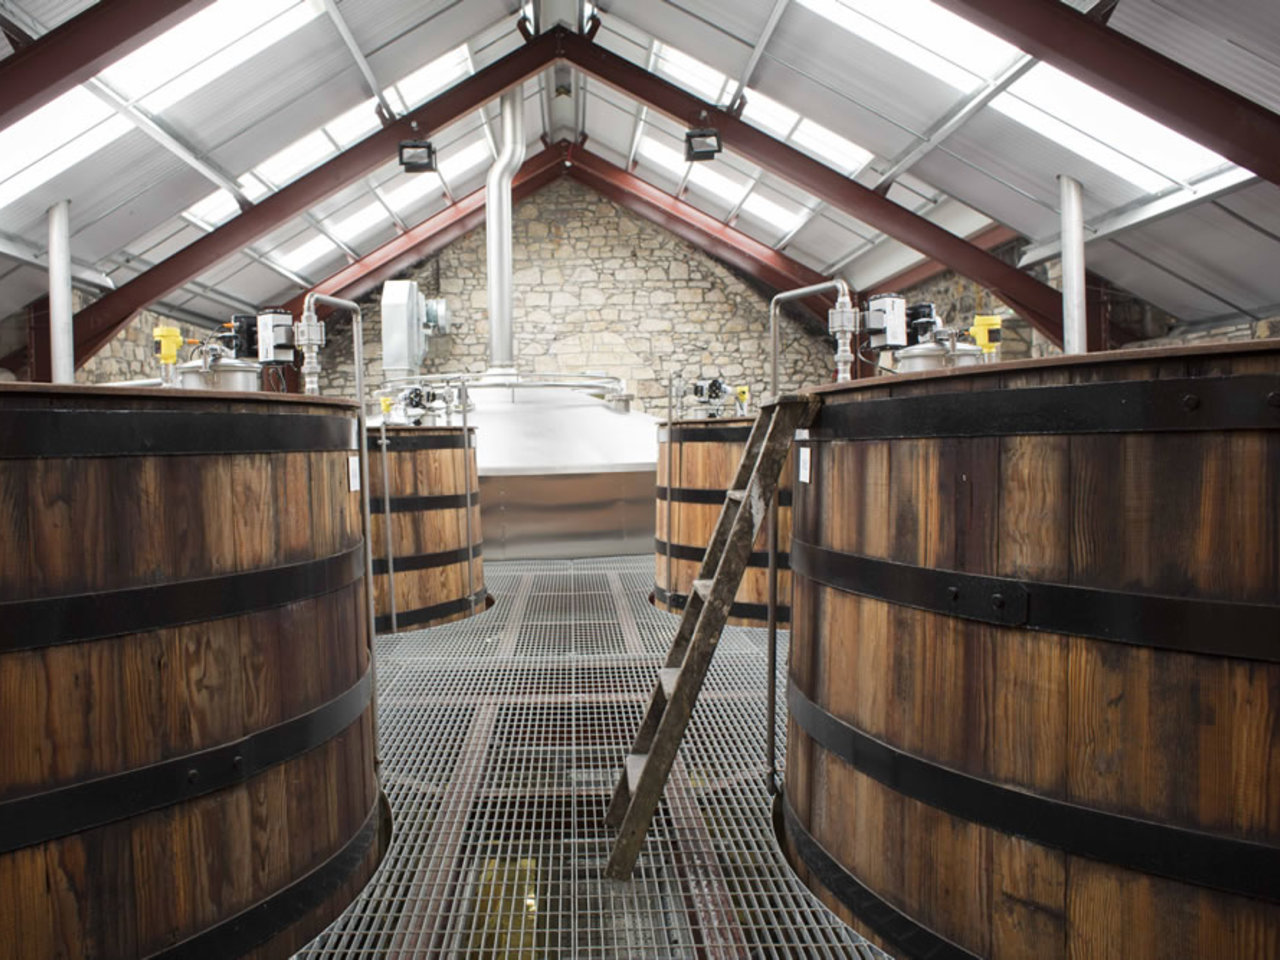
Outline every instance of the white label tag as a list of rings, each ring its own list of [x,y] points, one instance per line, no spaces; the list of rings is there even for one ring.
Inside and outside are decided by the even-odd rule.
[[[811,465],[811,448],[807,447],[799,447],[798,471],[799,483],[810,483]]]
[[[358,492],[361,488],[361,478],[360,459],[358,455],[349,457],[349,488],[351,492]]]

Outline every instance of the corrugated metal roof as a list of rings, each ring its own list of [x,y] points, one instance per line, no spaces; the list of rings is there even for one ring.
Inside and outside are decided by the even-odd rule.
[[[1118,5],[1108,25],[1213,80],[1280,113],[1280,5],[1271,0],[1175,0],[1126,0]]]
[[[749,83],[754,91],[874,154],[856,179],[868,187],[964,101],[964,93],[881,37],[856,35],[810,8],[832,9],[797,0],[786,7]],[[937,218],[959,233],[988,216],[1040,241],[1057,233],[1057,173],[1082,180],[1090,223],[1140,204],[1151,194],[1126,178],[989,106],[925,156],[890,189],[889,199]],[[235,178],[369,98],[352,60],[328,17],[323,14],[162,112],[164,123]],[[1090,266],[1175,313],[1197,318],[1225,313],[1229,302],[1247,310],[1280,299],[1271,282],[1280,226],[1280,190],[1261,184],[1220,199],[1218,206],[1192,206],[1090,247]],[[45,208],[66,195],[73,199],[73,252],[107,269],[131,252],[157,261],[204,234],[178,217],[215,187],[141,133],[128,132],[0,210],[0,229],[43,247]],[[1280,109],[1280,6],[1270,0],[1123,0],[1110,25],[1274,109]],[[464,43],[477,70],[520,45],[514,0],[341,0],[339,6],[381,85],[393,84]],[[604,8],[597,42],[646,67],[654,51],[722,73],[715,95],[728,99],[769,19],[774,0],[614,0]],[[687,179],[688,200],[715,217],[737,216],[737,227],[769,244],[791,237],[788,252],[811,265],[826,266],[878,232],[838,211],[830,210],[784,180],[727,154]],[[403,201],[397,211],[410,226],[445,206],[439,183],[405,176],[392,159],[370,177],[339,191],[311,211],[331,228],[375,202],[371,187]],[[641,107],[623,93],[589,80],[586,123],[590,149],[625,166]],[[227,294],[251,301],[291,290],[289,280],[267,267],[241,256],[207,273]],[[864,284],[912,256],[898,244],[870,245],[848,268]],[[431,135],[443,159],[484,137],[478,113]],[[300,217],[254,245],[260,252],[283,255],[319,233]],[[20,306],[36,272],[24,267],[0,274],[0,316]],[[24,11],[50,27],[89,5],[80,0],[27,0]],[[641,155],[635,173],[661,189],[675,191],[685,174]],[[533,149],[545,128],[540,79],[526,86],[526,124]],[[643,133],[682,149],[683,126],[647,110]],[[361,253],[393,234],[388,218],[347,241]],[[461,170],[449,186],[458,196],[482,184],[485,165]],[[323,272],[344,259],[332,251],[306,269]],[[567,102],[552,99],[553,125],[562,132]],[[193,310],[217,303],[189,290],[181,295]],[[730,194],[747,183],[746,203]],[[894,29],[910,35],[914,25],[898,21]],[[862,0],[846,0],[874,16]]]

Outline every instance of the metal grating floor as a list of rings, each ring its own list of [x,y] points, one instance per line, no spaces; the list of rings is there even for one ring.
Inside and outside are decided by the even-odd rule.
[[[621,884],[602,877],[613,837],[603,820],[612,787],[678,620],[647,603],[653,572],[651,556],[582,560],[485,563],[486,582],[497,603],[485,613],[456,624],[378,639],[378,690],[383,783],[395,817],[394,839],[383,865],[360,897],[300,958],[521,958],[876,958],[884,956],[840,923],[793,876],[775,845],[763,775],[765,631],[727,626],[687,736],[632,880]]]

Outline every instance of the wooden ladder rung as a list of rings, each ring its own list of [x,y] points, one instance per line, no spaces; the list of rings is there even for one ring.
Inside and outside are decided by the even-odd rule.
[[[648,757],[648,754],[631,753],[626,756],[625,763],[625,773],[629,791],[634,795],[637,790]]]
[[[678,667],[660,668],[658,674],[658,679],[665,698],[669,701],[673,698],[676,685],[682,669]]]

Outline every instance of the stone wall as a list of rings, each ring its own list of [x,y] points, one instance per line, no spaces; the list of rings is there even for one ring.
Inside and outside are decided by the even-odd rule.
[[[757,399],[765,389],[768,367],[768,293],[672,234],[628,212],[567,177],[516,205],[513,226],[515,355],[521,372],[601,372],[625,378],[639,408],[661,415],[671,376],[689,380],[719,376],[732,385],[748,384]],[[442,296],[448,301],[453,333],[433,339],[423,373],[482,372],[489,364],[485,245],[483,226],[462,237],[439,254],[408,271],[427,297]],[[833,346],[826,337],[793,320],[783,318],[783,388],[823,382],[831,378]],[[328,343],[322,355],[322,392],[353,395],[354,370],[348,322],[340,319],[327,324]],[[364,300],[366,373],[370,383],[380,382],[380,324],[376,293]]]
[[[1184,325],[1161,337],[1139,341],[1126,345],[1133,347],[1152,347],[1249,341],[1257,339],[1280,338],[1280,316],[1268,319],[1236,321],[1209,325]]]
[[[937,311],[945,326],[954,329],[969,329],[975,315],[994,315],[1003,317],[1001,359],[1008,360],[1047,356],[1061,352],[1050,341],[1025,321],[1019,318],[989,290],[970,279],[951,271],[945,271],[912,287],[898,291],[911,304],[930,301],[935,303]],[[1015,262],[1021,246],[1016,243],[998,248],[992,252],[1008,262]],[[1040,271],[1039,278],[1055,286],[1060,285],[1047,268]]]
[[[204,339],[210,332],[145,310],[131,321],[101,350],[87,361],[76,373],[76,383],[91,383],[158,378],[160,374],[160,365],[155,357],[152,331],[156,325],[177,326],[186,339]],[[180,356],[185,360],[189,349],[184,347]]]
[[[131,321],[101,350],[76,371],[75,383],[91,384],[130,380],[156,378],[160,376],[159,364],[154,357],[152,330],[158,324],[178,327],[186,339],[203,339],[209,332],[192,325],[161,316],[150,311],[142,311]],[[24,311],[4,319],[0,325],[16,334],[22,332],[6,349],[20,349],[25,340],[28,321],[27,315]],[[73,310],[78,311],[93,301],[83,290],[73,289],[72,294]],[[29,371],[24,368],[16,372],[19,379],[28,379]],[[181,356],[186,356],[185,348]]]

